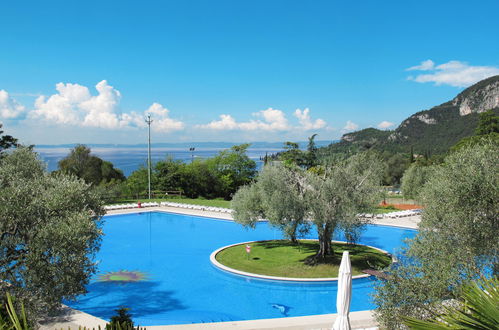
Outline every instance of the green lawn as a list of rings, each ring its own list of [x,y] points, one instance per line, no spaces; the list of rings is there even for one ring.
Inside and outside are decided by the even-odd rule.
[[[220,251],[216,256],[216,260],[227,267],[247,272],[272,276],[306,278],[337,277],[343,251],[347,249],[350,253],[353,275],[360,275],[362,269],[383,268],[387,266],[391,263],[391,258],[381,252],[362,245],[353,245],[337,243],[332,244],[335,252],[335,256],[323,264],[309,265],[306,261],[318,251],[318,241],[303,240],[297,245],[285,240],[276,240],[251,243],[251,253],[248,259],[245,248],[245,244],[239,245]]]
[[[222,199],[193,199],[187,198],[171,197],[173,198],[168,198],[152,199],[150,200],[146,198],[144,199],[140,199],[141,202],[159,202],[157,203],[164,202],[172,202],[189,204],[193,204],[206,206],[217,207],[230,208],[230,202]],[[125,199],[120,201],[113,204],[133,203],[137,203],[139,201],[135,199]]]

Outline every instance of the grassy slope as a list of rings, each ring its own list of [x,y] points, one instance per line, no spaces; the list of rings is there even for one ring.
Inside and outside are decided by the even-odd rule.
[[[217,254],[216,259],[222,264],[232,268],[247,272],[272,276],[304,278],[337,277],[342,254],[345,249],[349,251],[352,265],[352,274],[357,275],[362,274],[361,270],[370,268],[385,267],[391,262],[390,258],[379,251],[361,245],[334,244],[335,258],[326,264],[310,265],[305,264],[305,259],[315,254],[318,248],[318,241],[300,241],[300,245],[293,245],[288,241],[282,240],[274,241],[256,242],[251,244],[251,254],[248,259],[245,249],[245,245],[238,245],[224,250]]]

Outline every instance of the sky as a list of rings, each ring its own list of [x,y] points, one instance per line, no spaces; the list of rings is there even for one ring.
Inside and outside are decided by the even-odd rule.
[[[499,74],[499,1],[424,0],[302,1],[287,0],[219,1],[162,1],[7,1],[0,4],[0,120],[4,131],[26,144],[106,143],[143,143],[147,141],[146,115],[151,115],[152,142],[188,142],[211,141],[243,142],[262,141],[301,141],[317,132],[317,140],[337,140],[344,133],[369,127],[393,130],[408,116],[450,100],[466,87],[487,77]]]

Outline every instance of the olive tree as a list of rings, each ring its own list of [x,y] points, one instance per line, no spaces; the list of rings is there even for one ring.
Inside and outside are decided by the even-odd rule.
[[[307,184],[307,201],[308,215],[317,228],[319,243],[319,249],[315,258],[320,261],[334,254],[331,243],[334,232],[339,228],[350,230],[358,230],[363,220],[357,215],[371,210],[381,197],[381,178],[384,168],[377,155],[373,153],[368,152],[357,154],[344,160],[336,162],[324,167],[323,173],[307,172],[306,178]]]
[[[357,215],[371,209],[379,200],[381,193],[380,185],[383,167],[377,156],[371,153],[361,153],[346,159],[306,171],[300,169],[274,164],[266,166],[253,185],[241,189],[234,197],[232,206],[235,210],[234,217],[237,222],[252,226],[259,217],[266,217],[271,224],[279,228],[292,240],[296,240],[297,229],[308,230],[313,223],[316,227],[319,241],[319,249],[314,259],[316,261],[323,261],[334,253],[331,243],[334,232],[341,227],[354,236],[353,232],[359,230],[363,220]]]
[[[409,242],[405,255],[396,266],[390,268],[391,280],[378,282],[374,298],[377,307],[377,317],[382,325],[389,328],[403,328],[402,317],[412,317],[423,319],[435,317],[441,312],[442,301],[459,298],[461,288],[474,279],[492,274],[497,276],[499,272],[499,218],[499,148],[497,144],[490,143],[469,148],[464,148],[448,156],[443,164],[435,167],[420,196],[425,206],[419,232],[413,240]]]
[[[417,163],[413,163],[405,172],[401,180],[401,189],[404,197],[409,198],[415,199],[419,199],[419,194],[429,177],[432,167],[423,165]]]
[[[235,221],[245,225],[253,227],[258,219],[263,218],[268,219],[270,224],[280,229],[286,237],[293,242],[297,242],[297,237],[307,232],[309,228],[309,223],[305,221],[306,211],[305,188],[303,178],[304,172],[300,169],[296,167],[288,167],[277,163],[267,165],[259,175],[255,183],[249,186],[245,186],[236,193],[232,202],[232,207],[234,210],[234,217]]]
[[[100,196],[81,179],[59,173],[51,175],[46,172],[44,164],[40,161],[35,153],[25,148],[20,148],[0,159],[0,279],[0,294],[5,297],[5,291],[9,291],[24,302],[31,312],[37,313],[50,311],[57,307],[62,299],[72,299],[77,295],[83,293],[91,275],[97,268],[92,259],[99,247],[101,235],[101,217],[103,213]]]

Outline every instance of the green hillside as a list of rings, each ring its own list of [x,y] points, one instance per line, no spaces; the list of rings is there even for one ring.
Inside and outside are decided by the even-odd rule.
[[[463,91],[450,101],[427,110],[421,111],[404,120],[395,130],[380,130],[373,128],[369,128],[343,135],[340,142],[321,149],[323,153],[332,153],[355,152],[359,150],[370,148],[382,151],[409,153],[412,149],[415,154],[442,154],[448,151],[452,146],[465,137],[473,135],[478,122],[479,112],[491,109],[499,116],[499,76],[494,76],[479,82]]]

